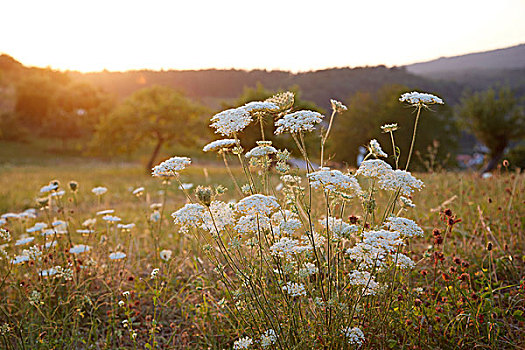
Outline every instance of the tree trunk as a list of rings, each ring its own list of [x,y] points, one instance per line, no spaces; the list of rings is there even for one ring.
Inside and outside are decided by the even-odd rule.
[[[491,154],[491,158],[487,164],[482,170],[481,172],[483,173],[490,172],[496,168],[499,162],[503,155],[505,147],[503,148],[498,150],[492,153]]]
[[[162,138],[158,138],[157,141],[157,143],[146,166],[146,172],[149,173],[150,173],[156,158],[157,157],[160,150],[164,141]]]

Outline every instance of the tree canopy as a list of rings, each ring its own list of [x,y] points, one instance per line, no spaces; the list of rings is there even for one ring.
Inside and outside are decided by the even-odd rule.
[[[97,127],[92,142],[93,147],[108,154],[129,153],[145,146],[153,146],[152,153],[146,166],[148,170],[152,167],[161,148],[175,143],[185,145],[193,145],[200,137],[199,131],[205,128],[202,116],[208,110],[189,99],[182,93],[166,86],[154,86],[137,91],[124,101],[111,113],[101,120]]]

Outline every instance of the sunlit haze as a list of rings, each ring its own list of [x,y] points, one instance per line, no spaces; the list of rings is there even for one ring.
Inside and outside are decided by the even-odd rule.
[[[201,69],[205,68],[280,69],[298,71],[336,67],[375,65],[400,65],[438,58],[505,47],[525,42],[525,1],[329,1],[186,1],[36,1],[18,0],[4,2],[1,7],[0,32],[0,52],[8,54],[26,65],[66,70],[97,71],[105,69],[116,71],[135,69]]]

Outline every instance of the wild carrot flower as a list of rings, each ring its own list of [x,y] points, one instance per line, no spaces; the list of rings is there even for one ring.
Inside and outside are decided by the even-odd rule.
[[[279,106],[274,103],[266,101],[254,101],[246,104],[242,107],[242,108],[248,112],[275,112],[279,110]]]
[[[172,177],[177,175],[181,171],[191,164],[191,159],[187,157],[174,157],[162,162],[156,166],[152,170],[152,176],[157,177]]]
[[[160,253],[160,258],[165,261],[166,261],[170,260],[172,255],[172,251],[170,250],[162,250]]]
[[[117,260],[124,259],[126,256],[126,254],[122,252],[114,252],[108,255],[111,260]]]
[[[382,126],[381,127],[381,128],[384,133],[393,132],[397,130],[398,128],[398,127],[397,123],[393,123],[391,124],[386,124]]]
[[[253,341],[252,339],[248,337],[244,337],[239,339],[234,342],[233,347],[234,350],[248,349],[253,343]]]
[[[210,126],[216,129],[216,133],[220,133],[224,136],[232,136],[243,130],[247,126],[251,123],[252,119],[251,115],[245,108],[239,107],[240,108],[229,109],[221,112],[215,115],[211,119],[212,123]]]
[[[420,180],[412,176],[410,172],[403,170],[395,170],[392,177],[380,179],[380,184],[383,189],[394,191],[399,189],[401,194],[406,196],[410,196],[415,190],[420,190],[424,187],[424,183]]]
[[[92,189],[92,194],[93,192],[96,196],[100,196],[107,192],[109,190],[105,187],[103,187],[99,186]]]
[[[110,215],[106,215],[102,217],[103,220],[109,222],[120,222],[121,220],[121,218],[116,216]]]
[[[11,263],[16,265],[17,264],[21,264],[21,263],[29,261],[30,259],[28,255],[17,255],[11,262]]]
[[[277,336],[274,330],[273,329],[269,329],[262,335],[261,336],[261,346],[264,347],[268,347],[274,344],[277,340]]]
[[[47,224],[42,222],[37,222],[31,227],[27,229],[26,228],[26,232],[31,233],[38,232],[46,228],[47,226]]]
[[[365,339],[364,334],[360,328],[356,327],[350,328],[352,327],[349,327],[345,329],[344,328],[343,332],[349,344],[354,344],[360,347],[363,343]]]
[[[294,104],[294,93],[289,91],[286,92],[280,93],[279,93],[265,100],[265,102],[269,102],[274,104],[278,106],[281,111],[283,111],[291,108]]]
[[[327,223],[328,220],[328,224],[329,230],[332,235],[331,239],[337,240],[343,238],[350,238],[358,232],[359,228],[356,224],[349,224],[345,222],[340,218],[329,217],[327,218],[319,219],[319,223],[326,229]]]
[[[254,215],[257,214],[263,216],[269,216],[278,210],[280,206],[276,198],[272,196],[267,196],[260,194],[255,194],[244,198],[239,201],[235,206],[236,211],[243,214],[250,214]]]
[[[359,195],[361,192],[361,188],[359,184],[355,178],[351,175],[344,175],[341,171],[337,170],[331,170],[328,168],[322,168],[322,169],[312,173],[308,174],[311,182],[311,186],[314,188],[318,188],[323,187],[328,190],[333,191],[343,192],[348,195],[355,196]]]
[[[334,112],[339,113],[341,113],[347,110],[348,109],[344,104],[339,101],[332,99],[329,101],[331,102],[331,106]]]
[[[15,242],[15,246],[23,245],[27,244],[31,242],[36,238],[34,237],[24,237],[26,238],[21,238]]]
[[[277,149],[270,145],[273,143],[270,141],[257,141],[257,146],[253,148],[248,152],[245,155],[246,158],[257,157],[255,158],[260,157],[272,154],[277,153]]]
[[[234,139],[223,139],[219,140],[213,141],[203,147],[203,151],[205,152],[209,152],[214,151],[212,152],[227,150],[237,145],[238,141]]]
[[[304,284],[300,283],[297,283],[289,281],[281,288],[285,291],[292,297],[306,296],[306,290]]]
[[[399,232],[402,237],[406,237],[408,238],[416,236],[423,236],[424,233],[422,229],[412,220],[405,218],[393,216],[389,216],[386,220],[384,224],[385,228],[390,230]]]
[[[408,103],[414,106],[424,106],[432,104],[444,104],[442,99],[434,95],[426,93],[422,93],[414,91],[414,92],[405,93],[400,96],[399,101]]]
[[[54,183],[50,183],[50,184],[44,186],[40,189],[40,193],[47,193],[55,190],[59,188],[58,184]]]
[[[349,281],[348,283],[352,285],[365,287],[364,295],[375,295],[379,288],[379,284],[375,281],[375,277],[371,275],[369,271],[365,271],[353,270],[349,275]]]
[[[212,233],[216,233],[224,231],[227,226],[235,224],[233,207],[229,204],[221,201],[212,201],[209,207],[209,210],[205,210],[202,214],[201,219],[203,223],[201,227],[205,230]]]
[[[256,232],[270,229],[270,220],[267,216],[249,215],[244,215],[239,218],[234,228],[234,230],[240,234],[245,235],[252,233],[256,233]]]
[[[176,211],[171,214],[174,220],[175,224],[180,226],[181,231],[186,233],[190,230],[188,229],[194,227],[199,227],[202,222],[202,217],[205,210],[204,206],[199,204],[189,203],[183,207]]]
[[[309,132],[314,130],[316,124],[320,123],[324,117],[323,115],[317,112],[307,110],[303,110],[288,114],[275,122],[276,129],[275,134],[278,135],[287,132],[294,134],[297,134],[301,132]]]
[[[382,149],[379,143],[376,139],[372,139],[369,144],[368,148],[369,152],[377,158],[382,157],[386,158],[388,156]]]
[[[73,254],[78,254],[86,252],[90,250],[91,248],[91,247],[86,245],[80,244],[78,245],[76,245],[70,248],[69,252]]]

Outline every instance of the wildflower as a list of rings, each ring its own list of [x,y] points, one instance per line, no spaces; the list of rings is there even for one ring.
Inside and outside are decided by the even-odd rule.
[[[4,240],[5,241],[9,241],[11,240],[11,236],[9,232],[9,231],[5,230],[7,229],[0,228],[0,239]]]
[[[400,253],[392,259],[396,260],[396,264],[399,268],[404,269],[411,269],[415,267],[415,262],[409,257],[403,254]]]
[[[154,279],[157,277],[160,270],[159,268],[154,268],[151,273],[151,278]]]
[[[234,228],[235,231],[243,235],[246,235],[250,233],[253,233],[264,230],[269,230],[271,225],[270,224],[270,220],[268,217],[255,215],[244,215],[239,218]]]
[[[259,194],[255,194],[244,198],[238,202],[235,206],[236,211],[240,213],[246,214],[250,214],[254,215],[256,214],[264,216],[264,215],[269,216],[280,208],[280,206],[275,197],[271,196],[267,196]]]
[[[26,232],[31,233],[38,232],[42,230],[47,227],[47,224],[42,222],[37,222],[31,227],[27,229],[26,228]]]
[[[424,187],[424,183],[420,180],[412,176],[410,172],[402,170],[395,170],[393,176],[393,177],[380,180],[380,187],[384,189],[392,191],[399,190],[402,195],[409,196],[416,190],[420,190]]]
[[[93,192],[96,196],[100,196],[107,192],[107,188],[105,187],[100,187],[100,186],[92,189],[92,194]]]
[[[317,273],[318,273],[318,268],[314,265],[316,264],[310,263],[309,262],[305,264],[304,267],[299,270],[299,277],[304,278],[308,277]]]
[[[65,191],[63,190],[55,192],[54,192],[49,195],[52,197],[60,197],[64,195],[65,195]]]
[[[240,108],[229,109],[221,112],[215,115],[211,118],[212,124],[209,126],[216,129],[216,133],[219,133],[224,136],[232,136],[243,130],[247,126],[252,122],[252,118],[249,112],[245,108],[240,107]]]
[[[132,192],[132,194],[138,197],[142,195],[145,189],[144,187],[139,187],[135,189]]]
[[[337,113],[341,113],[347,110],[348,108],[342,103],[336,100],[332,99],[330,100],[333,111]]]
[[[102,219],[108,222],[117,222],[121,221],[121,218],[120,218],[116,216],[110,215],[106,215],[102,217]]]
[[[275,331],[272,329],[268,329],[261,337],[261,346],[264,347],[268,347],[272,345],[277,341],[277,337]]]
[[[375,295],[379,288],[379,284],[375,280],[374,276],[371,275],[368,271],[364,271],[354,270],[349,275],[349,284],[359,286],[365,287],[363,294],[366,295]]]
[[[270,252],[274,255],[277,255],[284,258],[291,260],[294,254],[299,254],[311,248],[301,244],[298,240],[286,237],[282,237],[279,241],[275,242],[270,248]]]
[[[201,203],[208,207],[211,205],[212,195],[212,191],[211,187],[207,186],[198,186],[195,192],[197,196]]]
[[[77,191],[79,187],[79,186],[78,182],[74,181],[70,181],[68,185],[69,185],[70,190],[73,192],[77,192]]]
[[[287,292],[290,296],[295,297],[302,296],[306,296],[306,290],[304,284],[300,283],[297,283],[288,281],[285,286],[282,287],[283,290]]]
[[[112,260],[117,260],[124,259],[127,255],[125,253],[121,252],[114,252],[110,254],[109,257]]]
[[[156,166],[152,170],[152,176],[157,177],[172,177],[177,175],[181,171],[191,164],[191,159],[187,157],[173,157],[169,159],[162,162]]]
[[[257,146],[252,149],[248,152],[245,155],[246,158],[267,156],[268,155],[272,154],[277,153],[277,149],[271,146],[272,142],[270,141],[257,141]]]
[[[363,343],[365,339],[364,334],[361,329],[357,327],[352,327],[354,328],[347,327],[349,328],[344,329],[343,332],[349,344],[354,344],[360,347]]]
[[[366,160],[362,162],[356,172],[356,175],[364,176],[365,177],[378,179],[380,183],[390,179],[394,176],[392,168],[389,164],[382,160],[376,159],[374,160]]]
[[[300,220],[293,218],[286,221],[282,221],[278,226],[273,227],[274,232],[275,234],[280,236],[285,235],[291,236],[298,232],[302,227],[302,224]]]
[[[150,205],[150,209],[155,210],[160,210],[158,209],[162,208],[163,204],[161,203],[153,203]]]
[[[159,221],[161,216],[159,211],[155,210],[150,216],[149,220],[153,222],[157,222]]]
[[[281,111],[288,109],[292,107],[294,103],[294,93],[289,91],[281,93],[279,93],[265,100],[266,102],[270,102],[277,105]]]
[[[410,198],[404,196],[400,196],[400,200],[403,207],[406,208],[414,208],[415,206],[415,205]]]
[[[341,219],[336,218],[332,217],[328,217],[328,219],[319,219],[319,223],[326,229],[327,221],[328,220],[328,225],[329,229],[332,233],[332,239],[349,238],[357,233],[359,229],[358,225],[353,224],[351,225],[345,222]]]
[[[287,132],[294,134],[307,131],[313,131],[316,124],[320,123],[324,117],[324,116],[317,112],[306,110],[302,110],[286,115],[280,119],[275,122],[276,129],[275,134],[278,135]]]
[[[78,245],[76,245],[71,248],[70,248],[69,252],[73,254],[77,254],[86,252],[90,250],[91,248],[91,247],[86,245],[80,244]]]
[[[40,304],[41,302],[41,293],[34,289],[29,297],[29,303],[34,306],[36,306]]]
[[[397,123],[393,123],[391,124],[386,124],[382,126],[381,127],[381,128],[385,133],[397,131],[398,127]]]
[[[45,277],[49,277],[53,276],[58,273],[57,272],[56,268],[48,268],[50,269],[42,270],[39,273],[40,276]]]
[[[253,101],[255,102],[250,102],[244,105],[242,108],[248,112],[275,112],[279,110],[279,106],[274,103],[266,101],[260,102],[262,101]]]
[[[34,237],[25,237],[27,238],[22,238],[18,240],[15,242],[15,246],[23,245],[27,244],[31,242],[36,238]]]
[[[234,350],[247,349],[253,344],[253,340],[252,339],[248,337],[244,337],[239,339],[234,342],[233,347]]]
[[[221,201],[212,201],[209,207],[209,210],[204,211],[201,217],[202,223],[201,228],[210,232],[218,233],[224,231],[227,226],[234,224],[234,212],[231,205]]]
[[[321,170],[308,174],[308,178],[310,179],[312,188],[316,188],[323,187],[328,190],[333,191],[343,192],[348,195],[355,196],[361,193],[361,189],[356,179],[351,175],[344,175],[341,171],[337,170],[331,170],[328,168],[321,168]]]
[[[29,261],[30,259],[28,255],[18,255],[20,256],[16,256],[11,262],[11,263],[16,265],[17,264],[21,264],[21,263]]]
[[[203,151],[205,152],[216,151],[223,151],[228,150],[236,145],[237,145],[238,141],[234,139],[223,139],[219,140],[213,141],[203,147]]]
[[[384,225],[388,230],[400,232],[401,236],[406,237],[423,236],[424,234],[423,230],[412,220],[406,218],[391,216],[386,219]]]
[[[128,297],[130,296],[130,292],[128,291],[124,291],[122,294],[123,296],[127,298]]]
[[[105,215],[114,213],[116,211],[113,209],[106,209],[108,210],[104,210],[96,212],[96,215]],[[88,219],[91,220],[95,220],[96,223],[96,219]],[[84,225],[87,226],[89,225]],[[94,225],[94,222],[93,223]]]
[[[174,212],[170,215],[174,218],[174,223],[180,226],[182,232],[187,232],[190,227],[199,227],[202,221],[202,216],[205,210],[205,209],[202,205],[190,203],[185,205],[185,206]]]
[[[170,260],[172,255],[172,251],[170,250],[162,250],[160,253],[160,258],[165,261],[166,261]]]
[[[376,231],[372,230],[363,232],[363,242],[372,245],[370,246],[378,247],[387,251],[392,251],[396,247],[404,244],[400,237],[400,233],[396,231],[378,230]]]
[[[118,303],[119,307],[124,307],[125,306],[125,302],[122,300],[121,299]]]
[[[128,231],[135,227],[135,224],[133,223],[129,223],[131,224],[117,224],[117,228],[119,228],[123,230],[127,230]]]
[[[386,158],[388,156],[382,149],[379,143],[376,139],[372,139],[369,144],[368,148],[369,152],[377,158],[382,157]]]
[[[426,93],[422,93],[414,91],[415,92],[405,93],[399,98],[399,101],[408,103],[414,106],[424,106],[432,104],[444,104],[442,99],[434,95]]]
[[[44,186],[40,189],[40,193],[47,193],[55,190],[58,189],[58,184],[51,183],[49,184]]]

